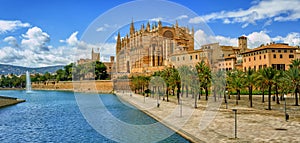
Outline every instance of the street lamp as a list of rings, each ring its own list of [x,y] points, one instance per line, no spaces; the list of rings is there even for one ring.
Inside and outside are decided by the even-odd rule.
[[[225,94],[225,99],[226,109],[228,109],[228,103],[227,99],[228,91],[226,89]]]
[[[234,110],[235,118],[235,138],[237,138],[237,109],[232,109],[233,112]]]

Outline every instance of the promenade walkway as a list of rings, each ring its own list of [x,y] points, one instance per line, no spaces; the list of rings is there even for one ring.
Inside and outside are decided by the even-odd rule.
[[[117,93],[119,98],[134,105],[138,108],[166,125],[193,142],[256,142],[300,142],[300,122],[297,120],[292,120],[288,122],[285,121],[284,117],[280,116],[272,116],[272,113],[277,111],[266,111],[250,108],[246,108],[242,106],[233,106],[226,109],[224,104],[221,105],[221,99],[215,102],[213,98],[209,98],[209,102],[202,99],[197,102],[198,109],[194,109],[194,99],[190,97],[186,98],[182,98],[183,105],[181,106],[177,104],[177,99],[173,97],[170,102],[162,101],[162,98],[158,101],[156,97],[152,98],[134,94],[124,93]],[[235,138],[235,124],[234,113],[231,109],[237,109],[237,138]],[[262,112],[267,112],[270,114],[259,114]],[[157,103],[160,103],[159,107],[157,107]]]

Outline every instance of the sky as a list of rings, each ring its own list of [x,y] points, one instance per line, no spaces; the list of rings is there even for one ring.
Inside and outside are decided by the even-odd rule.
[[[57,65],[65,65],[75,61],[80,58],[89,58],[90,52],[92,48],[96,49],[100,48],[102,61],[108,60],[110,55],[114,55],[115,39],[118,31],[123,37],[128,31],[128,26],[132,20],[145,22],[161,20],[165,23],[174,24],[177,19],[180,25],[195,27],[195,39],[199,41],[200,45],[209,43],[218,42],[222,45],[226,45],[237,46],[237,38],[242,35],[248,37],[248,48],[255,48],[262,44],[273,42],[287,43],[293,46],[300,45],[300,8],[299,10],[300,0],[213,0],[177,0],[165,1],[161,0],[135,1],[120,0],[116,1],[92,0],[87,1],[85,0],[28,0],[24,1],[16,0],[0,0],[0,63],[14,65],[30,67],[39,67]],[[141,26],[135,24],[135,28]]]

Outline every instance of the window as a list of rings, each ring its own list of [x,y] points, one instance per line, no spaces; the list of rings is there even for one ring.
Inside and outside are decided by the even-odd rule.
[[[262,65],[259,65],[259,69],[262,69]]]
[[[244,59],[244,62],[246,62],[246,59]]]
[[[287,53],[287,50],[284,50],[284,53]]]
[[[280,58],[283,58],[283,56],[284,55],[280,54]]]
[[[254,62],[256,59],[256,57],[254,57]]]
[[[231,65],[231,63],[228,64]]]
[[[249,58],[249,63],[251,60],[251,58]]]
[[[198,55],[195,55],[195,59],[198,59]]]
[[[294,58],[294,55],[289,55],[289,58]]]
[[[281,53],[281,50],[278,50],[278,53]]]
[[[256,66],[254,66],[254,71],[256,71]]]
[[[290,53],[293,53],[293,50],[290,50]]]
[[[179,57],[177,57],[177,61],[179,61]]]
[[[264,59],[266,59],[266,55],[264,55]]]
[[[267,67],[266,63],[264,66],[263,64],[263,68],[266,68]]]
[[[244,67],[244,71],[246,71],[246,67]]]
[[[272,53],[276,52],[274,51],[276,50],[272,50]]]
[[[261,60],[261,56],[259,56],[260,61]]]
[[[276,54],[273,54],[273,58],[276,58]]]
[[[192,56],[190,56],[190,60],[192,60]]]
[[[185,57],[183,57],[183,60],[185,60]]]

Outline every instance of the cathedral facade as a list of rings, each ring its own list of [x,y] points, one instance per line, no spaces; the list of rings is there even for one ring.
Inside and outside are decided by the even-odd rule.
[[[170,58],[173,54],[185,52],[194,51],[194,28],[190,29],[186,27],[179,27],[177,22],[172,26],[163,26],[161,21],[152,25],[150,29],[150,23],[148,22],[146,26],[142,25],[140,29],[136,30],[133,20],[130,27],[130,33],[125,36],[121,38],[120,33],[118,33],[117,41],[116,46],[116,61],[115,68],[117,74],[129,74],[133,75],[138,74],[151,74],[156,71],[162,70],[167,66],[172,66]]]

